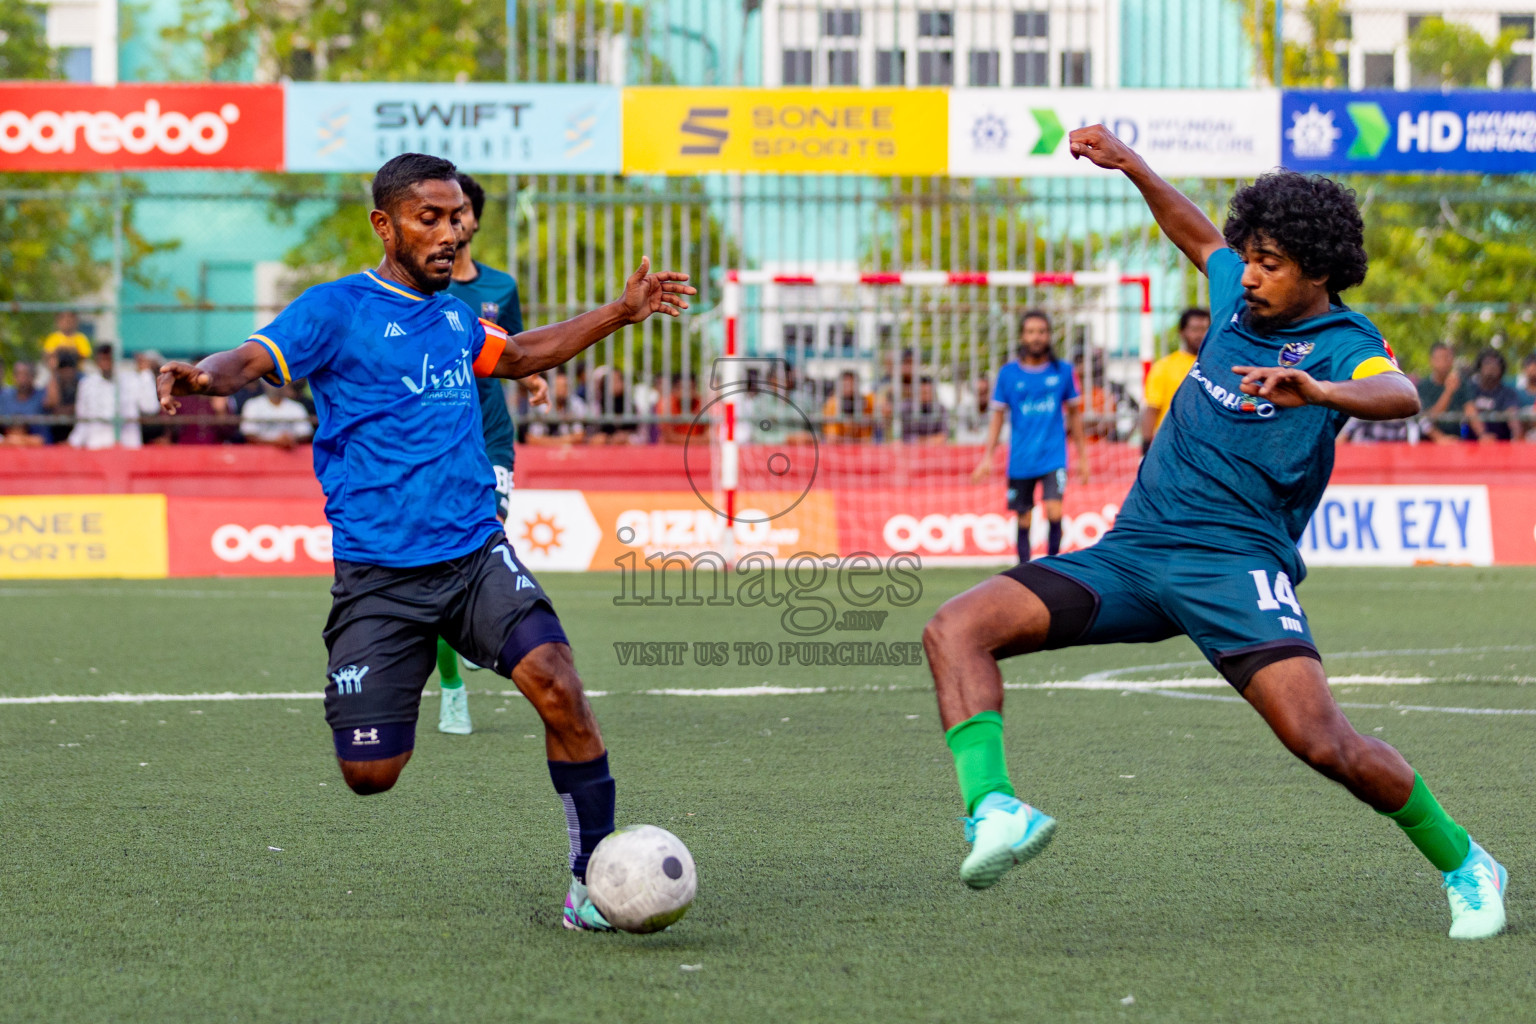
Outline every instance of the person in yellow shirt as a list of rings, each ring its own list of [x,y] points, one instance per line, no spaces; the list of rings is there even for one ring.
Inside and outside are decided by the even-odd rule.
[[[92,348],[89,338],[79,330],[79,318],[75,312],[65,310],[57,314],[55,324],[56,329],[44,339],[42,348],[45,356],[49,356],[62,348],[70,348],[76,351],[81,359],[89,359],[92,355]]]
[[[1152,439],[1171,405],[1172,398],[1194,363],[1201,344],[1210,326],[1211,320],[1208,310],[1192,306],[1181,313],[1178,326],[1181,348],[1153,363],[1144,384],[1145,400],[1140,423],[1143,453],[1147,452]]]

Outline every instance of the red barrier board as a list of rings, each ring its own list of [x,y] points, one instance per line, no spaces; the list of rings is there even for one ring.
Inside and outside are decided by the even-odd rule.
[[[91,171],[177,169],[280,170],[284,160],[283,126],[284,90],[280,85],[220,84],[128,84],[111,86],[59,83],[11,83],[0,84],[0,171]]]
[[[169,576],[269,575],[328,575],[332,572],[331,529],[325,518],[323,501],[312,499],[262,499],[240,500],[171,497],[168,501],[167,528],[169,535]]]

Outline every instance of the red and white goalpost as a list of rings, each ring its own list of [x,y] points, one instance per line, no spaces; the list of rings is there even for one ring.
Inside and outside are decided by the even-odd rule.
[[[1137,310],[1137,346],[1143,380],[1155,354],[1151,276],[1114,270],[1071,273],[1037,273],[1025,271],[918,271],[867,273],[840,269],[793,275],[766,270],[731,269],[725,272],[722,302],[724,329],[722,352],[728,364],[744,355],[744,290],[752,285],[794,289],[839,286],[850,289],[987,289],[991,288],[1080,289],[1097,298],[1082,307],[1107,316],[1118,316],[1122,311]],[[973,445],[959,452],[953,444],[942,451],[930,446],[919,451],[917,445],[868,446],[864,453],[855,453],[852,446],[821,445],[818,456],[823,473],[818,490],[833,490],[839,519],[849,521],[848,509],[862,499],[848,497],[842,486],[856,475],[864,482],[852,485],[869,489],[871,479],[881,472],[874,461],[897,459],[896,469],[912,492],[914,511],[922,507],[923,488],[960,489],[959,475],[969,475],[971,466],[959,464],[979,450]],[[728,378],[715,384],[724,387],[715,418],[715,482],[718,505],[727,522],[725,541],[729,547],[741,511],[741,496],[775,484],[761,473],[744,479],[739,436],[747,391]],[[988,561],[969,546],[964,555],[931,559],[935,564]],[[932,467],[925,483],[905,472],[921,465]],[[868,547],[856,536],[839,538],[843,546]],[[852,466],[856,460],[861,465],[840,482],[838,466]],[[960,495],[950,494],[949,505],[962,503]],[[904,500],[887,492],[886,502]],[[1121,289],[1134,289],[1133,296],[1121,295]],[[940,464],[946,456],[954,465]]]

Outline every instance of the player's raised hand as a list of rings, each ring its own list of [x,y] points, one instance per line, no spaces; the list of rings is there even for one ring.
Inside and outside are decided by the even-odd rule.
[[[208,373],[189,363],[178,361],[171,361],[162,365],[157,376],[157,393],[161,408],[166,415],[175,415],[181,406],[174,398],[202,392],[208,388],[211,379]]]
[[[1294,408],[1310,404],[1326,404],[1327,393],[1324,385],[1302,370],[1275,366],[1266,367],[1244,366],[1233,366],[1233,372],[1244,375],[1240,387],[1242,393],[1263,398],[1280,408]]]
[[[621,302],[627,312],[630,323],[640,323],[655,313],[660,312],[677,318],[689,305],[684,296],[697,294],[697,289],[687,284],[690,275],[680,272],[651,272],[649,256],[645,256],[636,270],[627,281]]]
[[[543,376],[538,373],[524,378],[518,379],[516,383],[523,389],[527,396],[530,406],[549,409],[551,405],[548,386]]]
[[[1115,170],[1123,170],[1136,156],[1133,150],[1103,125],[1099,124],[1074,130],[1069,135],[1070,151],[1074,159],[1085,157],[1099,167]]]

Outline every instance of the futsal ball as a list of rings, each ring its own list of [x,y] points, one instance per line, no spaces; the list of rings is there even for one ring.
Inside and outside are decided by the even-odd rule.
[[[586,875],[589,896],[610,925],[633,934],[660,931],[682,918],[693,901],[698,886],[695,864],[686,846],[673,834],[654,825],[642,824],[620,828],[602,840],[591,855]]]

